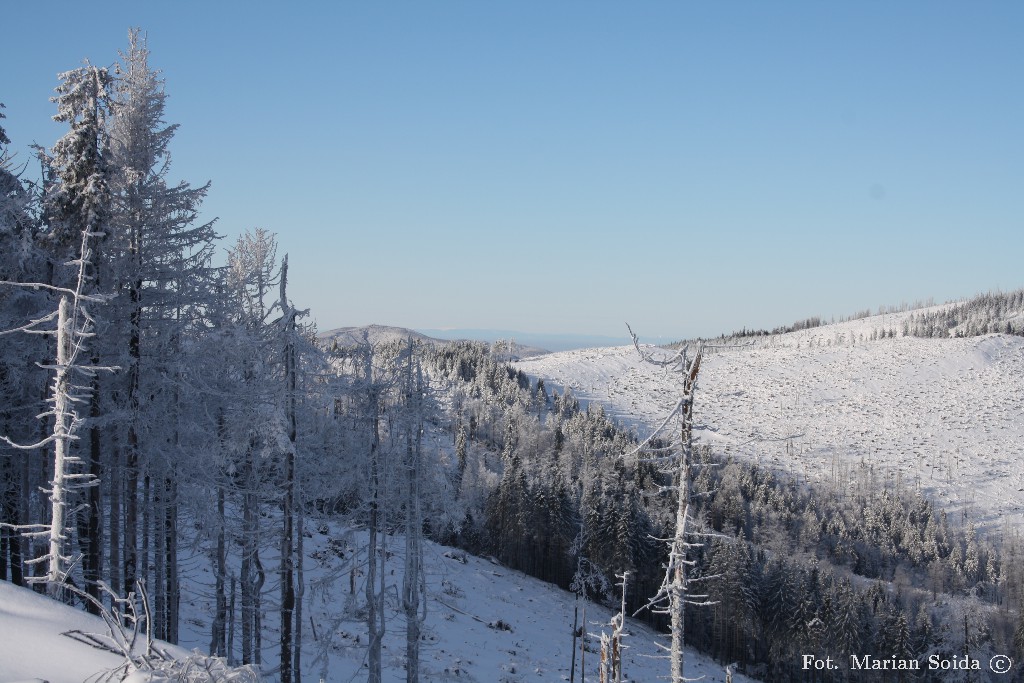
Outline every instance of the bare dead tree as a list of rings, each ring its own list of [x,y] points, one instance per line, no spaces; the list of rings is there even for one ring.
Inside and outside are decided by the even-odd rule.
[[[690,680],[685,678],[685,605],[708,605],[707,596],[693,594],[690,589],[691,580],[687,571],[695,563],[687,558],[687,550],[701,544],[688,540],[694,533],[690,511],[691,494],[690,484],[693,461],[693,408],[698,376],[705,347],[703,343],[699,343],[692,358],[689,357],[690,345],[685,343],[674,355],[658,358],[650,348],[642,348],[636,334],[627,325],[637,351],[645,362],[679,374],[681,378],[681,395],[676,405],[658,428],[626,457],[636,456],[659,436],[668,435],[672,443],[655,453],[655,457],[669,463],[674,462],[673,487],[677,495],[677,505],[674,535],[669,539],[663,539],[669,545],[669,555],[664,578],[658,592],[641,608],[669,616],[671,633],[670,662],[670,682],[675,683]],[[677,431],[673,436],[669,430],[674,423]]]
[[[28,536],[48,538],[49,552],[27,563],[47,563],[46,576],[36,580],[47,582],[47,591],[54,598],[59,596],[74,562],[67,552],[68,530],[67,512],[68,496],[72,491],[97,485],[98,481],[89,473],[75,471],[82,461],[72,453],[70,447],[82,422],[74,405],[84,402],[86,389],[73,383],[75,374],[92,377],[100,370],[114,371],[118,368],[84,365],[80,360],[85,351],[85,342],[92,337],[93,320],[85,307],[85,303],[106,301],[106,297],[86,294],[87,272],[91,257],[90,238],[102,236],[88,230],[82,230],[79,257],[67,263],[77,268],[75,287],[71,289],[38,283],[0,282],[1,284],[54,291],[61,295],[57,311],[2,334],[18,331],[56,336],[57,342],[55,363],[44,368],[55,372],[50,394],[51,409],[39,418],[54,417],[51,435],[33,444],[21,445],[1,435],[0,440],[16,450],[32,450],[54,443],[54,475],[50,490],[50,524],[23,525],[14,527]],[[55,320],[55,329],[46,329],[46,324]]]
[[[622,683],[622,639],[624,632],[626,609],[626,598],[629,572],[625,571],[621,574],[615,576],[622,581],[618,584],[621,594],[621,604],[620,611],[614,615],[609,622],[613,632],[609,635],[602,632],[601,637],[601,660],[600,679],[601,683]]]
[[[366,416],[369,426],[369,507],[366,596],[368,643],[368,683],[380,683],[382,679],[382,641],[385,631],[384,596],[385,585],[386,527],[384,516],[387,507],[383,505],[382,480],[384,476],[380,439],[380,395],[383,387],[374,378],[372,347],[367,343],[365,347],[365,358],[364,369]]]
[[[422,369],[418,361],[414,361],[413,342],[411,336],[408,341],[408,354],[405,384],[405,398],[407,414],[405,473],[406,477],[406,503],[405,566],[402,596],[402,604],[406,620],[406,683],[419,683],[419,657],[420,637],[427,609],[422,543],[423,529],[420,491],[422,462],[423,402],[425,389]]]

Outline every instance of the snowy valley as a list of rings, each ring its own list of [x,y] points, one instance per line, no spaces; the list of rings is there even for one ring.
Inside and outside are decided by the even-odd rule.
[[[614,149],[580,139],[594,166],[582,174],[568,167],[521,197],[510,189],[537,172],[485,169],[491,141],[438,142],[421,165],[379,153],[434,134],[419,119],[409,135],[387,128],[364,169],[371,186],[332,176],[358,145],[316,151],[333,165],[280,173],[255,163],[260,181],[294,175],[330,183],[330,191],[266,192],[275,209],[315,205],[332,237],[289,236],[326,259],[319,268],[278,253],[283,242],[267,228],[235,229],[227,241],[201,211],[211,186],[172,179],[164,78],[150,63],[146,33],[132,28],[115,64],[62,70],[52,102],[62,134],[50,148],[35,147],[41,177],[32,180],[0,129],[0,683],[421,683],[629,682],[787,683],[1024,681],[1024,288],[938,305],[900,306],[829,323],[820,319],[659,347],[625,346],[547,352],[515,341],[440,340],[395,326],[338,327],[321,333],[302,296],[313,291],[349,318],[398,298],[423,321],[437,301],[449,312],[429,324],[460,324],[466,309],[492,317],[464,322],[474,334],[513,325],[562,325],[600,277],[622,278],[588,299],[597,331],[615,308],[679,290],[677,263],[651,260],[675,252],[681,234],[729,235],[700,222],[728,206],[760,202],[721,201],[677,230],[681,205],[707,194],[704,182],[732,187],[731,165],[720,181],[673,177],[677,159],[651,166],[653,175],[608,180],[638,193],[591,214],[623,221],[593,226],[586,212]],[[762,255],[767,227],[748,244],[765,281],[826,263],[869,241],[860,223],[887,232],[881,184],[833,227],[848,243],[790,268]],[[372,202],[364,215],[318,205],[341,186]],[[450,117],[479,99],[476,94],[437,108],[446,125],[463,134],[475,128]],[[436,199],[424,178],[450,184],[432,229],[419,226]],[[666,225],[663,250],[619,237]],[[658,186],[671,201],[656,217],[636,213]],[[677,305],[719,315],[734,309],[707,298]],[[435,164],[462,147],[464,167],[449,176]],[[491,177],[492,192],[466,193],[462,178]],[[349,270],[366,273],[346,288],[323,276]],[[652,139],[626,148],[649,154],[674,146]],[[441,209],[475,204],[480,213],[453,220]],[[515,212],[543,195],[553,202],[532,215]],[[768,223],[809,211],[803,197]],[[566,178],[581,182],[575,204],[562,198]],[[518,140],[518,114],[496,138]],[[525,336],[570,346],[578,336]],[[728,242],[692,254],[733,254]],[[551,150],[537,146],[536,162],[547,169]],[[563,221],[579,221],[577,235],[559,233]],[[281,214],[280,225],[304,227],[303,219]],[[663,302],[648,306],[647,321],[667,309]],[[434,39],[413,20],[415,40]],[[588,97],[579,113],[601,112]],[[245,204],[261,190],[245,185]]]

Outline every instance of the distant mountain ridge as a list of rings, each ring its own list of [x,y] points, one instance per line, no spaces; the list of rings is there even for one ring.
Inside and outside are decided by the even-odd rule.
[[[422,329],[421,332],[442,339],[464,339],[493,342],[497,340],[512,340],[525,346],[552,351],[560,351],[583,348],[596,348],[626,345],[630,343],[629,337],[624,335],[620,337],[601,335],[591,335],[567,333],[561,334],[531,333],[508,330],[466,328],[462,329]]]
[[[336,341],[339,346],[353,346],[366,343],[375,344],[390,343],[407,340],[411,337],[416,342],[433,345],[445,344],[447,341],[428,336],[407,328],[374,324],[363,326],[354,326],[337,328],[319,333],[319,338],[326,341]]]
[[[402,327],[373,324],[364,326],[337,328],[320,333],[318,337],[326,342],[335,342],[342,347],[355,346],[367,343],[374,345],[404,342],[411,338],[418,343],[436,346],[467,340],[493,342],[497,339],[482,339],[466,336],[454,336],[447,338],[439,338],[414,330]],[[542,355],[548,353],[547,349],[524,344],[512,339],[510,348],[502,344],[502,351],[507,351],[513,360]]]

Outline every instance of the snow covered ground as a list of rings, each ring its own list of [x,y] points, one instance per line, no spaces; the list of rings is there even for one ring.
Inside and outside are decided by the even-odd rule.
[[[568,680],[572,649],[573,595],[500,565],[428,542],[425,551],[429,596],[425,635],[421,652],[423,682],[501,683]],[[102,620],[0,580],[0,683],[25,683],[39,679],[55,683],[78,683],[102,680],[102,675],[120,665],[123,660],[60,634],[71,629],[106,634]],[[336,683],[365,680],[366,629],[359,606],[364,602],[361,579],[357,573],[355,596],[349,594],[349,570],[354,553],[364,539],[361,534],[341,533],[329,525],[305,540],[309,565],[317,565],[313,557],[323,558],[323,568],[308,567],[303,680]],[[402,579],[401,537],[388,540],[397,553],[389,561],[387,628],[383,651],[386,683],[404,681],[405,633],[397,596]],[[628,620],[624,672],[630,681],[655,681],[667,674],[668,667],[656,644],[667,640],[642,624]],[[194,648],[206,651],[212,607],[204,601],[201,583],[193,571],[182,602],[182,648],[171,648],[179,657]],[[724,668],[703,655],[687,653],[687,675],[705,675],[709,683],[725,681]],[[612,611],[590,603],[585,616],[591,635],[607,630]],[[278,657],[274,623],[264,623],[264,668],[273,669]],[[586,655],[587,679],[597,681],[598,641],[593,636]],[[735,674],[735,683],[748,683],[751,679]],[[318,650],[326,654],[326,660],[316,661]]]
[[[421,647],[422,682],[506,683],[532,681],[568,681],[572,645],[573,595],[490,561],[430,543],[424,544],[429,596],[424,640]],[[0,582],[0,683],[79,683],[104,680],[102,675],[122,665],[122,659],[60,634],[73,630],[98,634],[108,633],[99,618],[6,582]],[[305,541],[308,559],[303,680],[333,683],[366,680],[367,633],[359,606],[364,599],[357,573],[355,596],[348,594],[351,555],[366,540],[358,533],[341,532],[332,526],[323,526]],[[387,634],[384,640],[384,682],[404,681],[404,622],[399,614],[398,592],[401,581],[401,538],[388,540],[397,554],[392,556],[386,608]],[[655,643],[666,643],[665,637],[632,620],[626,626],[624,673],[630,681],[655,681],[668,674],[668,664]],[[206,651],[212,608],[203,600],[201,584],[187,578],[182,606],[181,648],[163,645],[179,656],[194,648]],[[597,680],[598,639],[602,629],[610,634],[611,610],[590,603],[587,608],[587,626],[592,635],[586,658],[588,680]],[[709,683],[725,681],[724,669],[705,655],[687,652],[687,675],[706,675]],[[263,666],[272,670],[279,655],[272,624],[264,624]],[[752,680],[737,674],[732,679],[738,683],[748,683]],[[319,650],[328,658],[315,660]]]
[[[895,313],[753,340],[751,345],[710,351],[701,369],[695,407],[698,440],[724,452],[754,459],[807,478],[844,480],[844,473],[864,467],[880,483],[888,478],[921,491],[979,528],[997,529],[1005,524],[1020,526],[1024,514],[1024,337],[999,335],[943,339],[901,337],[872,340],[872,333],[884,329],[899,330],[906,313]],[[610,415],[646,434],[676,403],[679,383],[675,376],[641,362],[632,346],[562,352],[520,362],[516,366],[560,392],[567,386],[581,400],[599,402]]]
[[[421,652],[421,680],[428,682],[462,681],[473,683],[494,683],[568,681],[571,660],[574,595],[496,563],[425,541],[428,607]],[[350,574],[352,565],[365,559],[365,536],[323,524],[304,541],[307,558],[303,661],[303,680],[336,683],[365,680],[366,636],[363,574]],[[405,681],[405,624],[399,601],[403,572],[402,536],[389,537],[388,586],[386,603],[387,631],[383,646],[384,682]],[[667,644],[667,638],[636,621],[628,620],[624,672],[630,681],[655,681],[668,674],[668,665],[656,643]],[[185,592],[190,598],[183,604],[182,646],[202,648],[208,643],[212,606],[199,597],[206,593],[193,577]],[[610,633],[611,610],[590,603],[585,616],[593,638],[586,656],[587,680],[597,680],[599,637],[602,628]],[[724,667],[705,656],[688,652],[687,675],[706,675],[705,682],[725,681]],[[264,668],[273,668],[279,656],[275,638],[276,623],[264,623]],[[744,676],[733,675],[737,683],[751,681]]]
[[[82,683],[88,680],[102,680],[102,675],[124,664],[123,658],[61,634],[75,630],[88,634],[105,636],[110,633],[101,619],[5,581],[0,581],[0,682],[6,683],[47,681],[51,683]],[[183,658],[187,653],[181,649],[161,643],[160,647]]]

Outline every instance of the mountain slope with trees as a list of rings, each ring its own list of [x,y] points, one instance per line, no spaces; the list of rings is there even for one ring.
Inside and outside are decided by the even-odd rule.
[[[1019,500],[1020,386],[1024,347],[1016,333],[1020,302],[1016,292],[940,310],[906,311],[750,338],[752,345],[722,350],[708,344],[698,384],[634,373],[633,350],[591,350],[515,364],[510,344],[430,343],[402,335],[321,341],[288,288],[289,262],[271,231],[254,227],[230,245],[223,265],[213,259],[221,238],[197,214],[208,187],[170,179],[168,163],[175,126],[164,121],[165,87],[137,30],[115,68],[85,66],[60,74],[54,105],[67,134],[37,155],[44,172],[39,182],[22,181],[11,169],[8,136],[0,132],[0,384],[8,400],[0,407],[0,578],[101,615],[145,596],[147,636],[204,649],[227,672],[240,666],[282,683],[331,675],[332,652],[350,651],[345,671],[374,683],[397,677],[458,678],[459,661],[430,650],[431,606],[448,604],[443,620],[483,623],[494,644],[511,632],[516,638],[479,676],[522,680],[522,662],[552,672],[596,670],[604,642],[604,666],[619,671],[613,640],[593,637],[593,604],[640,614],[654,629],[685,628],[685,640],[717,658],[716,674],[732,663],[769,680],[850,680],[849,670],[808,674],[798,654],[985,658],[995,654],[1024,655],[1022,552],[1015,512],[997,506]],[[471,574],[438,586],[428,575],[445,554],[478,573],[520,571],[570,591],[582,614],[530,630],[497,613],[492,623],[455,599],[473,589]],[[685,544],[687,582],[701,581],[709,603],[671,618],[641,608],[662,588],[668,548],[681,517],[704,540]],[[682,440],[644,438],[634,430],[657,422],[683,395],[695,421]],[[560,662],[543,665],[516,653],[541,647]],[[971,670],[922,676],[924,680],[972,680]],[[561,625],[564,646],[534,644]],[[493,558],[493,563],[440,549],[434,542]],[[693,468],[672,469],[684,448]],[[966,477],[981,500],[966,496]]]

